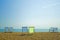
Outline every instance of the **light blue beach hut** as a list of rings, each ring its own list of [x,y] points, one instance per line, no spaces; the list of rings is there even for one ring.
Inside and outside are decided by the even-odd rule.
[[[58,28],[56,27],[51,27],[49,30],[49,32],[58,32]]]
[[[23,27],[22,28],[22,32],[28,32],[28,28],[25,26]]]
[[[13,27],[5,27],[5,32],[13,32]]]

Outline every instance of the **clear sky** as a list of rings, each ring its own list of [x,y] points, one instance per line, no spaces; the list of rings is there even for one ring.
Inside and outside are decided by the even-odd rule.
[[[28,26],[32,25],[36,27],[37,28],[44,28],[42,29],[52,27],[56,27],[60,28],[60,0],[0,0],[0,27],[7,27],[5,26],[12,27],[16,27],[14,28],[18,27],[18,28],[22,26]]]

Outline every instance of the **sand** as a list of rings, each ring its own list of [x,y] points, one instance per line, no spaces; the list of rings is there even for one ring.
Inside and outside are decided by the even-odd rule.
[[[60,33],[56,33],[44,32],[36,32],[32,34],[19,32],[7,33],[1,33],[0,31],[0,40],[60,40]]]

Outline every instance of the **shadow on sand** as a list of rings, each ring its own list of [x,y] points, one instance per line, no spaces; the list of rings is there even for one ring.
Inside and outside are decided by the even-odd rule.
[[[20,36],[32,36],[34,34],[20,34],[22,35],[17,35]]]

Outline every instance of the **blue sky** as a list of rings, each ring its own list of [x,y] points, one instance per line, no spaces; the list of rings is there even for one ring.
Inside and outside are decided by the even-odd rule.
[[[44,28],[42,29],[52,27],[56,27],[60,28],[60,0],[0,0],[0,26],[3,27],[7,27],[5,26],[11,27],[20,28],[22,26],[28,26],[32,25],[36,27],[37,28]]]

